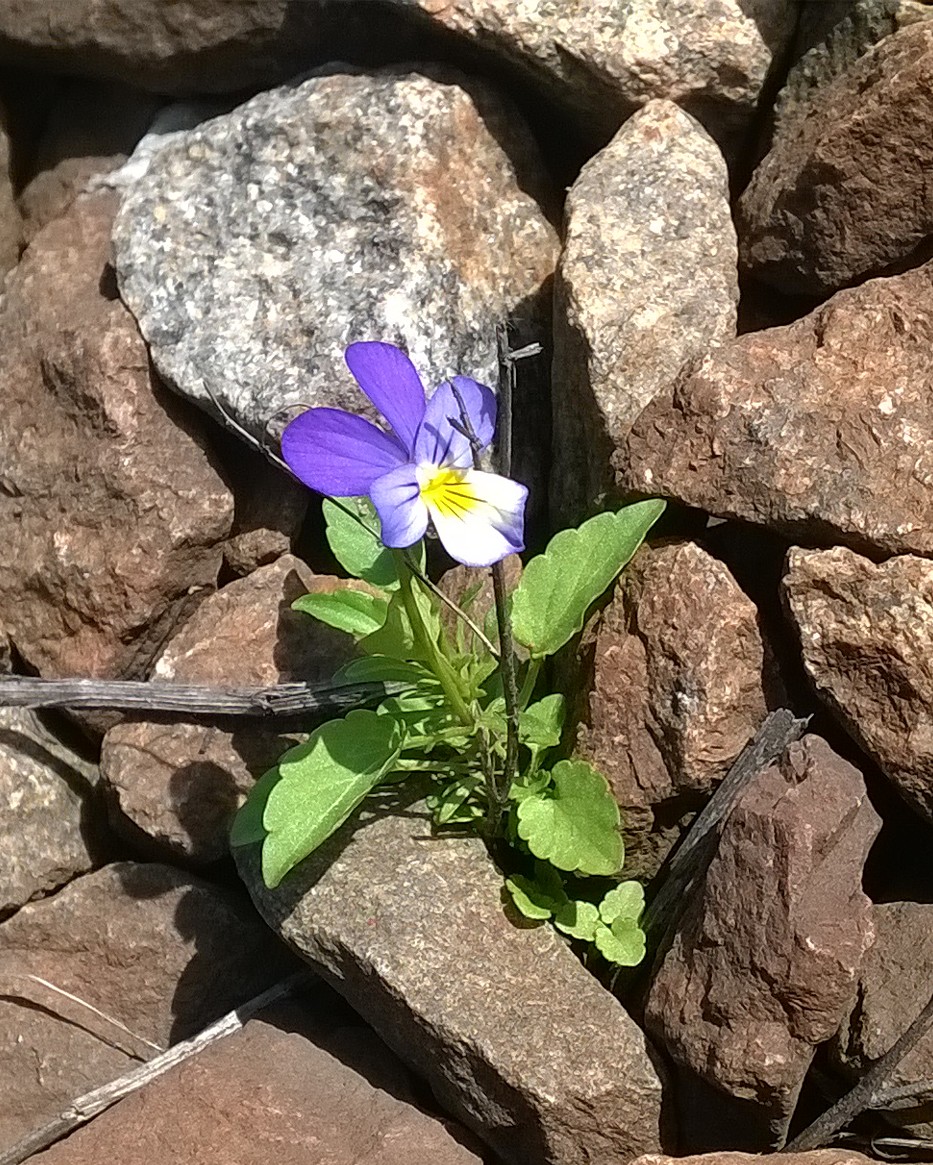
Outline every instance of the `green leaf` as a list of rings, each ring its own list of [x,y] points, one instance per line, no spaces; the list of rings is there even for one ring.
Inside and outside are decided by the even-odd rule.
[[[633,555],[666,506],[662,500],[648,500],[634,503],[616,512],[597,515],[576,529],[561,531],[552,539],[544,553],[529,562],[512,597],[513,634],[536,658],[553,654],[582,628],[587,609],[606,589]]]
[[[275,766],[260,777],[249,792],[246,800],[236,813],[231,828],[230,845],[236,847],[263,841],[268,833],[263,823],[263,816],[269,795],[281,778],[279,767]]]
[[[551,786],[552,781],[551,772],[538,772],[531,774],[524,774],[512,783],[509,792],[509,799],[517,804],[533,796],[538,796]]]
[[[601,925],[597,926],[594,938],[595,945],[599,951],[609,962],[622,966],[636,966],[643,960],[646,950],[645,933],[635,924],[629,921],[619,920],[610,928]]]
[[[559,743],[564,720],[565,704],[564,697],[558,693],[544,697],[520,713],[519,722],[519,738],[524,744],[538,748],[554,747]]]
[[[340,589],[330,592],[310,593],[300,597],[292,603],[292,609],[305,613],[332,627],[360,638],[378,631],[385,623],[389,605],[386,599],[355,590]]]
[[[535,856],[548,861],[560,869],[594,875],[611,875],[621,867],[624,852],[619,827],[619,810],[604,777],[582,761],[560,761],[551,772],[552,784],[542,792],[521,800],[517,807],[518,833]]]
[[[592,903],[576,900],[569,901],[556,912],[554,920],[556,927],[571,937],[588,941],[593,941],[599,920],[599,911]]]
[[[427,802],[435,817],[435,821],[438,826],[471,822],[483,815],[483,809],[473,798],[483,783],[482,778],[476,776],[455,779],[437,793],[428,797]]]
[[[354,710],[343,719],[331,721],[316,730],[306,743],[288,751],[279,763],[280,779],[268,795],[263,816],[263,825],[267,832],[262,853],[262,877],[269,888],[274,888],[291,869],[312,852],[343,823],[369,792],[391,768],[399,755],[401,736],[398,726],[391,718],[368,710]]]
[[[371,655],[352,660],[339,669],[334,678],[334,683],[399,682],[410,682],[414,685],[427,681],[435,682],[430,672],[425,668],[418,664],[382,655]]]
[[[554,894],[553,888],[540,884],[537,880],[521,875],[515,875],[505,880],[505,884],[517,909],[527,918],[535,920],[543,920],[549,918],[568,901],[561,887],[559,896]]]
[[[378,654],[411,661],[423,658],[423,653],[416,645],[401,593],[396,590],[391,597],[384,623],[380,628],[360,641],[360,648],[368,654]],[[439,617],[436,608],[416,584],[413,591],[417,606],[429,635],[436,643],[440,628]]]
[[[369,530],[333,501],[325,499],[323,505],[327,540],[337,560],[350,575],[387,589],[397,589],[399,581],[391,551],[384,547],[379,537],[380,523],[368,498],[341,498],[341,504],[357,515]]]
[[[644,910],[645,899],[643,886],[634,880],[618,884],[606,894],[599,906],[599,913],[602,920],[609,927],[618,920],[623,920],[638,923]]]

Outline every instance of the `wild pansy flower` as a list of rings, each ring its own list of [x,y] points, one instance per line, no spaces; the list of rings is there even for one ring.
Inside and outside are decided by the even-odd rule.
[[[410,547],[424,536],[430,519],[443,545],[454,559],[471,566],[487,566],[523,548],[523,520],[527,488],[502,476],[474,469],[471,442],[453,423],[460,424],[460,406],[450,383],[442,383],[429,400],[410,357],[393,345],[382,342],[358,342],[349,346],[344,357],[355,380],[388,424],[388,432],[355,414],[324,407],[310,409],[289,423],[282,436],[282,456],[298,478],[315,491],[334,497],[369,495],[380,518],[384,545],[396,548]],[[489,446],[495,431],[496,399],[491,390],[470,378],[452,377],[481,448]]]

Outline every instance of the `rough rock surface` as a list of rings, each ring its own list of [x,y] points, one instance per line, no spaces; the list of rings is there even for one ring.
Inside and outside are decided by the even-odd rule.
[[[117,298],[108,264],[110,231],[117,200],[110,194],[80,201],[40,233],[7,283],[0,318],[0,380],[4,385],[4,405],[0,416],[0,610],[10,637],[22,656],[43,675],[141,676],[177,616],[193,606],[205,589],[214,587],[233,514],[232,497],[215,470],[187,407],[153,382],[146,349],[131,316]]]
[[[234,522],[230,537],[224,547],[224,564],[236,576],[245,576],[292,551],[299,537],[313,493],[258,454],[247,449],[243,441],[238,438],[232,441],[229,455],[222,455],[236,503]]]
[[[862,866],[881,823],[868,800],[861,774],[818,737],[808,736],[790,747],[782,760],[751,779],[727,820],[704,882],[681,921],[651,987],[646,1006],[647,1026],[686,1073],[680,1083],[683,1106],[688,1106],[691,1091],[704,1090],[704,1122],[717,1129],[719,1147],[726,1127],[736,1149],[766,1149],[778,1123],[788,1119],[817,1045],[833,1036],[850,1005],[862,956],[873,939],[870,902],[861,890]]]
[[[93,792],[98,770],[53,737],[31,710],[0,708],[0,917],[29,901],[53,890],[92,867],[101,839],[101,812]]]
[[[263,1159],[286,1165],[480,1165],[480,1158],[462,1145],[444,1125],[398,1097],[397,1083],[387,1083],[395,1095],[372,1083],[373,1067],[404,1077],[404,1069],[372,1033],[350,1028],[326,1033],[321,1047],[320,1022],[309,1022],[308,1008],[320,1009],[319,995],[331,993],[319,982],[312,989],[310,1000],[274,1009],[147,1086],[49,1150],[31,1158],[36,1165],[96,1165],[108,1159],[131,1165],[157,1161],[220,1162],[230,1165],[253,1165]]]
[[[853,66],[862,55],[882,39],[908,24],[933,16],[933,9],[926,0],[824,0],[824,3],[808,3],[801,7],[793,53],[795,61],[776,100],[776,132],[782,135],[789,130],[789,122],[804,110],[819,89]]]
[[[184,721],[143,721],[118,724],[104,737],[100,772],[113,801],[113,826],[137,840],[141,833],[158,854],[206,864],[228,854],[227,838],[231,817],[257,778],[301,738],[251,721],[233,730]],[[349,585],[330,576],[314,576],[300,560],[285,555],[276,562],[230,584],[208,597],[171,640],[155,665],[152,678],[164,681],[236,686],[259,686],[295,681],[326,683],[354,653],[353,639],[289,608],[292,601],[308,591],[328,591]]]
[[[0,108],[0,277],[15,266],[19,258],[23,229],[21,217],[15,201],[11,172],[10,143],[4,109]]]
[[[399,814],[387,806],[352,819],[274,891],[263,888],[254,850],[237,851],[241,871],[263,916],[297,951],[314,963],[401,1057],[427,1077],[440,1102],[484,1138],[507,1161],[530,1165],[613,1165],[659,1147],[661,1086],[641,1032],[616,1000],[586,971],[555,931],[546,926],[529,928],[505,916],[501,878],[476,839],[431,839],[429,822],[416,805]]]
[[[754,605],[742,592],[725,566],[692,542],[644,549],[628,569],[601,617],[585,656],[592,656],[591,676],[576,686],[588,694],[573,750],[607,776],[622,811],[626,845],[625,870],[628,877],[653,877],[682,831],[684,815],[696,811],[761,725],[768,711],[782,702],[775,666],[763,643]]]
[[[873,1159],[853,1151],[841,1149],[827,1149],[800,1153],[786,1153],[768,1154],[768,1165],[871,1165]],[[630,1165],[752,1165],[756,1162],[761,1163],[762,1157],[758,1154],[724,1151],[692,1156],[674,1158],[662,1155],[650,1154],[639,1158]]]
[[[827,551],[790,550],[782,587],[787,609],[800,634],[804,666],[819,696],[889,777],[909,804],[933,822],[933,562],[913,556],[894,557],[879,565],[840,546]]]
[[[860,968],[857,1002],[834,1042],[834,1058],[851,1080],[861,1078],[872,1063],[884,1055],[915,1019],[930,997],[930,984],[933,977],[933,906],[927,903],[893,902],[874,906],[873,918],[876,937]],[[892,1070],[884,1085],[896,1088],[933,1079],[933,1033],[928,1031],[919,1042]],[[881,1110],[893,1124],[910,1129],[916,1136],[933,1137],[933,1102],[905,1109]]]
[[[587,163],[569,193],[565,209],[565,240],[555,288],[554,330],[552,511],[559,526],[578,523],[613,483],[609,457],[647,403],[675,382],[677,376],[718,342],[735,337],[738,294],[736,238],[729,205],[728,174],[719,148],[695,121],[670,102],[653,101],[628,120],[610,144]]]
[[[167,866],[119,863],[79,878],[48,900],[29,904],[0,926],[0,1147],[6,1147],[62,1112],[74,1097],[116,1078],[153,1053],[152,1043],[163,1046],[187,1037],[283,977],[294,963],[240,898]],[[131,1033],[121,1031],[76,1003],[27,978],[36,975],[122,1022]]]
[[[388,69],[369,76],[340,71],[318,75],[300,85],[261,94],[229,114],[206,123],[156,155],[146,175],[130,188],[115,225],[115,255],[122,294],[139,321],[157,367],[171,384],[212,411],[205,381],[239,422],[257,437],[280,430],[288,406],[328,405],[362,411],[365,401],[343,364],[343,349],[353,340],[382,339],[406,346],[429,388],[456,371],[495,384],[495,325],[513,312],[535,319],[549,307],[541,290],[557,258],[554,232],[526,188],[542,187],[542,170],[521,120],[486,89]],[[525,425],[546,424],[541,401],[528,408]]]
[[[933,378],[928,352],[933,342],[933,263],[900,276],[874,280],[858,288],[840,292],[818,310],[790,325],[742,336],[709,355],[693,374],[648,405],[614,459],[621,484],[640,493],[672,497],[717,515],[762,524],[792,538],[813,543],[838,542],[879,554],[904,553],[933,554]]]
[[[884,39],[834,82],[821,90],[811,101],[804,116],[791,121],[757,169],[739,204],[738,218],[741,262],[755,277],[785,292],[821,297],[866,278],[929,259],[933,229],[933,202],[928,191],[928,176],[933,163],[933,21],[923,21]]]

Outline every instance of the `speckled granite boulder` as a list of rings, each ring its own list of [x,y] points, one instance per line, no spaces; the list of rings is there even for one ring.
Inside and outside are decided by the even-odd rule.
[[[440,81],[417,72],[386,70],[370,76],[348,71],[322,73],[302,83],[261,94],[229,114],[205,123],[155,155],[145,176],[130,187],[115,227],[114,246],[121,293],[140,323],[158,370],[177,390],[211,410],[206,383],[240,423],[256,436],[283,426],[282,411],[290,406],[330,405],[360,411],[365,401],[343,364],[343,350],[354,340],[383,339],[405,346],[430,387],[456,371],[495,384],[495,325],[514,313],[542,324],[549,306],[542,289],[556,262],[556,236],[529,189],[544,193],[543,173],[522,120],[487,89],[451,75]],[[521,426],[546,424],[544,409],[524,409]]]

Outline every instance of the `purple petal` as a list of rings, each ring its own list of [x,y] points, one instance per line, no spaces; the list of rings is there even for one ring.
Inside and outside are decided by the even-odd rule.
[[[337,409],[313,408],[300,415],[288,424],[281,437],[282,456],[293,472],[302,482],[318,492],[335,497],[361,496],[368,493],[373,482],[389,470],[405,463],[406,457],[398,441],[363,418]]]
[[[427,529],[428,515],[427,507],[421,497],[415,469],[412,464],[406,464],[384,474],[371,485],[370,496],[382,524],[382,541],[387,546],[398,548],[411,546],[423,537]]]
[[[425,393],[420,377],[408,356],[396,346],[382,342],[360,342],[349,345],[345,353],[346,363],[363,391],[390,425],[409,453],[413,447],[416,433],[425,411]]]
[[[451,424],[451,418],[459,422],[461,418],[460,405],[449,383],[443,382],[428,402],[414,445],[414,460],[419,464],[458,466],[464,469],[473,465],[473,455],[469,440]],[[489,444],[494,434],[496,413],[496,400],[491,390],[466,377],[455,377],[454,381],[461,395],[465,409],[482,448]]]

